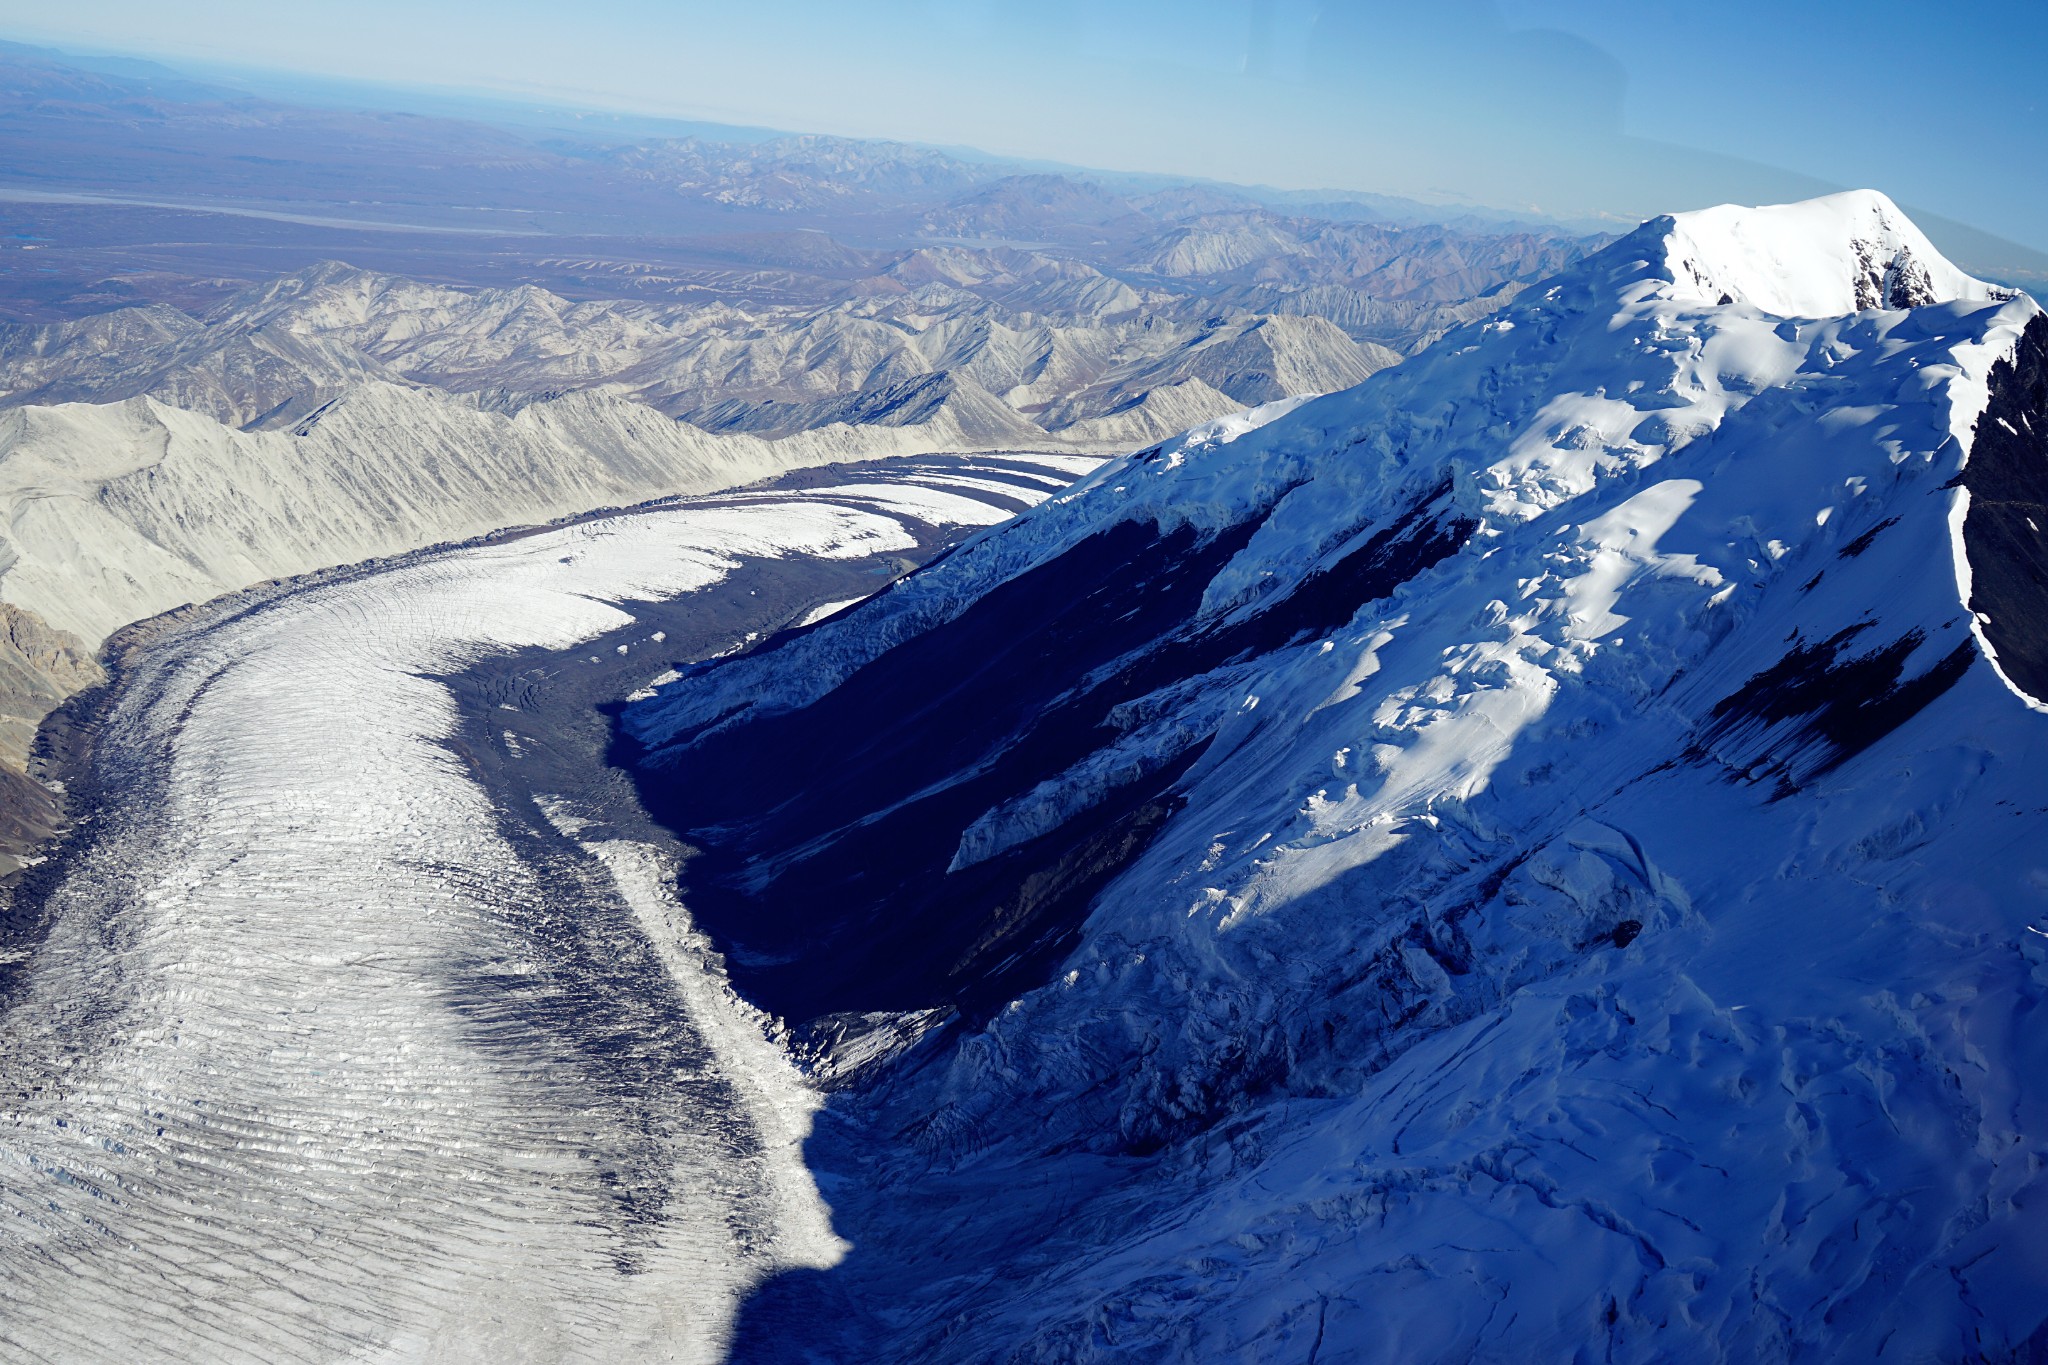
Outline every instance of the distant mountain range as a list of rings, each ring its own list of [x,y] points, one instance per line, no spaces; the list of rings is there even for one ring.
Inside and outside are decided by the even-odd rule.
[[[39,253],[32,262],[0,249],[0,305],[17,318],[85,315],[125,301],[217,302],[223,289],[336,257],[391,273],[464,286],[535,284],[572,298],[823,305],[862,296],[910,250],[949,246],[1026,246],[1183,299],[1243,288],[1236,305],[1254,311],[1330,315],[1355,336],[1403,348],[1448,320],[1416,307],[1378,315],[1362,304],[1451,305],[1560,268],[1583,249],[1577,233],[1553,224],[1453,214],[1382,196],[1283,192],[1038,168],[897,143],[802,135],[645,136],[646,127],[566,118],[507,127],[466,119],[289,104],[195,81],[147,63],[98,61],[0,43],[0,213],[11,226],[0,240]],[[1362,298],[1296,299],[1305,290],[1335,288]]]
[[[1401,358],[1386,346],[1354,340],[1320,316],[1258,315],[1230,308],[1205,317],[1076,263],[1010,250],[976,252],[947,247],[900,256],[860,299],[824,307],[754,309],[610,301],[572,303],[536,286],[466,292],[327,263],[244,290],[195,317],[162,303],[54,323],[0,325],[0,403],[106,402],[145,395],[244,428],[288,428],[351,387],[368,381],[434,387],[510,411],[536,398],[599,388],[712,431],[778,436],[835,425],[902,426],[948,421],[963,445],[1138,445],[1207,418],[1285,396],[1346,387]]]

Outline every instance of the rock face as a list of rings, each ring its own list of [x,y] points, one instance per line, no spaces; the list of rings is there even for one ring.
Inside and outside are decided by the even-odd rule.
[[[1978,616],[1980,637],[2005,677],[2032,698],[2048,701],[2048,317],[2032,319],[2011,359],[1993,367],[1988,403],[1975,428],[1971,459],[1963,475],[1968,498],[1962,527],[1970,576],[1969,606]]]
[[[85,641],[67,632],[53,628],[34,612],[0,601],[0,766],[17,773],[24,769],[41,719],[65,698],[105,681],[105,674]]]
[[[39,728],[45,717],[68,697],[104,682],[105,675],[87,644],[74,635],[51,627],[33,612],[0,601],[0,876],[15,870],[25,852],[57,831],[63,816],[57,794],[28,776],[29,761]]]
[[[33,612],[0,602],[0,694],[8,698],[56,700],[104,681],[105,673],[79,638],[52,628]]]
[[[2048,890],[2048,722],[2038,698],[2041,309],[1957,272],[1882,195],[1855,193],[1795,206],[1661,218],[1354,390],[1220,421],[1121,461],[836,618],[685,675],[624,715],[650,803],[704,851],[683,869],[682,896],[722,945],[739,989],[802,1025],[846,1087],[813,1143],[850,1259],[759,1296],[740,1357],[970,1360],[1523,1358],[1696,1359],[2025,1357],[2048,1338],[2048,1239],[2030,1213],[2048,1169]]]

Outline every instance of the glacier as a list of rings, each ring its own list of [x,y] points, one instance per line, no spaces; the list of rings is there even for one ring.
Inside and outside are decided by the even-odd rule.
[[[0,1355],[12,1360],[415,1360],[722,1359],[738,1302],[778,1269],[829,1265],[845,1251],[799,1148],[818,1100],[757,1013],[725,987],[718,957],[670,895],[674,849],[597,822],[571,799],[534,794],[564,844],[536,842],[465,743],[466,727],[502,725],[508,764],[534,764],[539,733],[509,705],[468,716],[458,681],[484,662],[542,652],[556,671],[605,657],[658,659],[669,642],[644,619],[663,600],[686,612],[716,591],[767,595],[755,566],[889,563],[937,537],[1000,520],[1051,491],[982,477],[974,497],[943,462],[904,462],[890,476],[764,495],[702,498],[267,587],[158,622],[123,653],[87,759],[85,818],[47,870],[41,937],[0,944]]]
[[[2037,1216],[2048,1162],[2048,722],[2041,713],[2048,322],[2037,303],[1957,271],[1883,195],[1862,191],[1774,209],[1727,208],[1657,219],[1353,390],[1216,424],[1115,462],[854,607],[749,653],[686,670],[624,713],[647,805],[697,847],[678,886],[746,996],[789,1021],[829,1099],[805,1148],[850,1250],[833,1268],[793,1268],[753,1294],[737,1328],[735,1358],[971,1361],[2033,1359],[2048,1348],[2048,1239]]]
[[[122,630],[173,610],[276,580],[667,497],[754,484],[800,470],[973,447],[949,421],[891,428],[833,426],[769,441],[742,433],[710,434],[612,392],[577,392],[526,402],[513,412],[491,410],[470,397],[370,378],[339,394],[291,388],[304,402],[285,428],[243,430],[151,397],[0,408],[0,672],[0,871],[9,871],[63,820],[58,801],[27,774],[38,727],[66,698],[105,680],[93,656]],[[972,497],[955,503],[980,523],[1006,515]]]

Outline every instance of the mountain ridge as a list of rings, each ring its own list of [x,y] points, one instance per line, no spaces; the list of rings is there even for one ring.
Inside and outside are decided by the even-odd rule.
[[[845,1183],[840,1228],[863,1253],[761,1298],[745,1358],[792,1359],[807,1345],[921,1358],[1109,1359],[1122,1341],[1213,1356],[1384,1352],[1431,1360],[1593,1344],[1615,1360],[1655,1360],[1680,1330],[1705,1360],[1799,1353],[2024,1351],[2048,1327],[2026,1285],[2048,1260],[2023,1208],[2039,1186],[2047,1098],[2026,1024],[2048,995],[2047,902],[2028,878],[2047,803],[2040,717],[1991,666],[1951,571],[1980,530],[1957,509],[1973,446],[2036,429],[2038,305],[1967,278],[1904,229],[1880,198],[1659,220],[1347,393],[1225,420],[1109,466],[884,593],[751,656],[705,664],[625,712],[650,807],[702,849],[679,890],[726,950],[735,984],[854,1069],[812,1164]],[[773,1347],[801,1330],[807,1295],[891,1305],[889,1317]],[[1769,263],[1688,274],[1697,246],[1732,225]],[[770,782],[799,757],[816,793]]]

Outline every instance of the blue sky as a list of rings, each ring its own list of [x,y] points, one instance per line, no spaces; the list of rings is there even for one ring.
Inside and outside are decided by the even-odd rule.
[[[43,0],[0,0],[0,32],[27,40],[406,83],[513,93],[600,107],[956,145],[1114,169],[1159,171],[1292,187],[1334,186],[1620,220],[1727,199],[1779,199],[1835,186],[1874,185],[1907,204],[2048,251],[2048,129],[2039,88],[2048,69],[2048,0],[1552,0],[760,0],[744,5],[678,0],[296,0],[78,0],[58,10]]]

